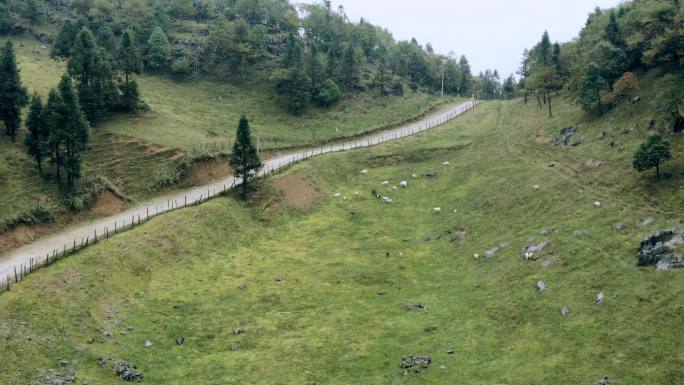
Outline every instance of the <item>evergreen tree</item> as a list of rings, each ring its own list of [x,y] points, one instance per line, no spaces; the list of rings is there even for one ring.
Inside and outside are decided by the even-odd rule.
[[[54,58],[60,58],[65,59],[69,57],[72,47],[81,28],[80,23],[67,19],[62,25],[58,34],[55,39],[51,52],[51,56]]]
[[[605,28],[604,35],[605,39],[612,44],[617,47],[621,48],[625,46],[625,43],[621,35],[617,16],[615,12],[611,11],[609,14],[609,19],[608,23]]]
[[[63,134],[64,158],[64,166],[67,179],[67,185],[70,189],[74,189],[76,180],[81,177],[81,152],[86,149],[90,138],[90,128],[87,120],[79,104],[78,95],[74,92],[71,80],[66,73],[62,78],[58,87],[62,103],[60,112],[63,125],[62,130]]]
[[[318,49],[315,43],[309,43],[309,60],[308,67],[309,77],[311,82],[312,88],[317,89],[320,83],[320,66],[320,62],[318,56]]]
[[[337,84],[331,79],[327,79],[327,80],[323,82],[317,95],[316,96],[316,102],[321,106],[328,107],[341,99],[341,92]]]
[[[48,136],[49,136],[47,121],[47,115],[41,99],[37,93],[32,96],[28,117],[27,115],[26,126],[28,131],[24,139],[24,143],[27,149],[28,154],[34,158],[37,164],[38,171],[42,175],[43,171],[42,167],[42,163],[47,153]]]
[[[146,63],[148,68],[155,70],[162,70],[167,68],[170,58],[170,49],[168,40],[161,27],[156,27],[153,31],[148,41],[148,51],[146,57]]]
[[[580,104],[584,110],[589,111],[595,103],[598,103],[600,113],[602,109],[601,104],[601,91],[605,89],[609,84],[601,77],[599,69],[595,63],[590,63],[587,67],[579,82],[578,89],[579,100]]]
[[[544,31],[542,38],[538,46],[538,60],[541,65],[546,65],[550,63],[551,57],[552,51],[551,53],[552,48],[550,39],[548,31]]]
[[[671,126],[674,132],[679,132],[684,131],[684,95],[675,76],[670,74],[665,76],[657,82],[655,87],[658,91],[653,102],[653,107],[658,114],[664,121],[667,124]]]
[[[461,76],[459,84],[459,94],[466,94],[470,92],[472,87],[472,77],[471,68],[469,63],[465,55],[462,55],[459,60],[459,65]]]
[[[140,74],[142,71],[142,61],[138,50],[132,37],[132,32],[128,30],[123,33],[121,40],[121,46],[119,56],[119,66],[124,76],[124,81],[120,86],[121,94],[121,109],[127,112],[134,113],[138,110],[140,103],[140,97],[137,82],[133,78],[133,74]]]
[[[240,120],[236,135],[236,140],[234,144],[231,158],[229,164],[234,170],[237,177],[241,178],[242,182],[241,194],[243,199],[246,199],[249,187],[248,185],[251,180],[256,177],[257,173],[263,166],[256,149],[252,142],[251,134],[248,119],[243,115]]]
[[[359,73],[360,65],[357,55],[356,51],[356,47],[352,44],[347,44],[344,49],[343,54],[342,61],[342,69],[344,76],[344,82],[347,88],[350,89],[354,88],[358,82]]]
[[[657,134],[649,137],[647,141],[641,144],[634,157],[633,166],[637,171],[641,172],[652,168],[656,168],[656,176],[658,180],[660,176],[659,168],[661,163],[670,159],[671,159],[670,144],[663,139],[661,135]]]
[[[88,28],[84,27],[79,33],[73,46],[68,62],[68,73],[76,80],[80,105],[89,121],[94,125],[109,116],[118,102],[118,92],[115,85],[114,72],[109,54],[103,49],[98,47],[92,34]]]
[[[299,41],[292,32],[288,34],[287,48],[286,52],[283,58],[283,67],[287,69],[298,67],[302,65],[302,52],[301,45]]]
[[[306,108],[311,100],[311,82],[303,68],[296,67],[289,70],[281,70],[274,75],[275,87],[281,102],[289,111],[296,115],[300,115]]]
[[[17,130],[21,123],[21,108],[27,104],[28,100],[28,95],[26,90],[22,85],[20,75],[20,71],[17,66],[15,54],[12,42],[8,40],[5,45],[0,56],[0,118],[4,123],[7,134],[11,138],[13,142],[16,141]]]
[[[45,117],[47,125],[47,149],[49,153],[50,162],[55,168],[57,182],[61,183],[61,169],[64,163],[62,146],[64,141],[64,121],[63,112],[64,108],[62,99],[57,89],[51,89],[45,108]]]

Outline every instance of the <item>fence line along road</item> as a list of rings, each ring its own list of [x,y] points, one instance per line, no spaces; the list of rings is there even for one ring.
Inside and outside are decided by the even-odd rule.
[[[241,183],[240,179],[233,176],[229,176],[220,181],[154,199],[136,206],[116,215],[80,224],[13,250],[0,258],[0,292],[10,289],[12,284],[19,282],[25,275],[74,252],[123,230],[134,227],[161,213],[196,204],[220,195]],[[420,133],[447,122],[474,108],[481,101],[471,101],[452,106],[414,122],[403,126],[320,147],[296,151],[267,160],[258,176],[265,176],[286,168],[297,162],[319,155],[373,146],[386,142]]]

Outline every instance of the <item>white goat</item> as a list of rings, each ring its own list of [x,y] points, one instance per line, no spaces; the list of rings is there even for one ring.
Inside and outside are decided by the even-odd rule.
[[[388,204],[392,203],[392,199],[388,197],[384,196],[382,197],[381,198],[382,203]]]
[[[408,186],[408,182],[406,181],[401,181],[399,185],[399,186],[403,188],[407,188]]]
[[[412,178],[417,178],[417,176],[414,172],[414,174],[412,174]]]
[[[436,213],[441,213],[442,211],[441,207],[436,207],[432,209],[434,210],[433,211]]]
[[[337,193],[333,195],[335,196],[334,197],[338,198],[342,196],[342,194],[341,193]]]
[[[600,203],[602,202],[597,201],[595,202],[593,202],[593,206],[596,208],[600,208],[602,204]]]
[[[388,180],[384,180],[382,183],[382,185],[389,185],[390,182]]]
[[[447,166],[451,165],[450,164],[450,162],[448,161],[446,161],[442,163],[442,165]]]
[[[368,170],[364,169],[363,171],[362,169],[360,173],[363,175],[367,175],[368,174]]]

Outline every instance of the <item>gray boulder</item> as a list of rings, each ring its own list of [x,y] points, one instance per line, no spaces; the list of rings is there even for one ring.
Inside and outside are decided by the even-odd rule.
[[[561,309],[561,315],[564,317],[568,315],[569,313],[569,308],[567,306],[563,306]]]
[[[660,230],[648,236],[642,240],[639,246],[637,254],[639,266],[655,265],[658,270],[665,270],[673,268],[680,268],[684,267],[684,227],[675,228]]]
[[[637,220],[636,225],[639,228],[643,228],[651,226],[653,223],[653,218],[641,218]]]
[[[624,223],[620,222],[618,223],[617,223],[613,226],[613,230],[618,231],[619,231],[623,230],[625,226]]]
[[[572,137],[576,132],[578,128],[578,126],[570,126],[564,128],[560,130],[560,133],[558,137],[554,140],[554,144],[557,145],[569,145],[571,142]]]
[[[545,290],[545,285],[544,281],[539,280],[537,283],[537,288],[540,293],[543,293]]]

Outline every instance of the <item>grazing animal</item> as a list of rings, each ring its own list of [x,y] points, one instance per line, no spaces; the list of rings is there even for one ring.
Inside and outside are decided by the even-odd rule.
[[[598,293],[596,297],[596,301],[594,301],[598,304],[602,304],[604,302],[605,298],[605,295],[602,291]]]
[[[382,196],[381,199],[382,203],[388,204],[392,203],[392,199],[388,197],[384,196]]]
[[[341,197],[342,194],[341,193],[338,193],[334,194],[334,197]]]
[[[441,213],[442,211],[441,207],[436,207],[432,209],[434,210],[433,211],[436,213]]]
[[[427,177],[431,177],[433,178],[438,176],[440,174],[436,172],[429,172],[424,174]]]
[[[414,174],[412,174],[412,178],[417,178],[417,176],[414,172]]]
[[[377,190],[373,189],[372,188],[371,192],[373,196],[377,199],[381,199],[382,197],[381,195]]]
[[[384,180],[382,183],[382,185],[389,185],[389,181],[388,180]]]
[[[539,190],[540,186],[538,185],[534,185],[533,188],[535,190]]]
[[[364,170],[366,169],[360,171],[362,172],[359,172],[363,175],[367,175],[368,174],[368,170]]]
[[[450,162],[446,161],[441,164],[445,166],[446,166],[450,165]]]
[[[593,206],[596,208],[600,208],[601,206],[601,202],[597,201],[593,203]]]
[[[406,181],[401,181],[399,185],[400,187],[404,188],[408,187],[408,182]]]

